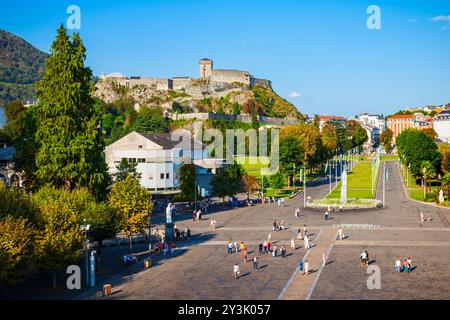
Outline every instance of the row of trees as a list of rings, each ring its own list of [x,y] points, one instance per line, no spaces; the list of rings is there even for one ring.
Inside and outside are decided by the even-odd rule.
[[[22,173],[25,186],[23,190],[8,189],[2,184],[0,188],[0,283],[20,278],[32,265],[42,271],[55,271],[75,262],[80,256],[83,240],[86,235],[89,241],[101,244],[103,240],[115,236],[118,231],[125,232],[131,241],[131,236],[136,233],[143,233],[148,228],[152,205],[150,195],[146,189],[141,187],[134,166],[126,163],[121,164],[114,185],[108,173],[104,157],[105,137],[101,124],[106,123],[102,104],[91,97],[94,87],[92,71],[84,66],[85,48],[78,34],[69,37],[62,25],[52,46],[42,81],[36,83],[38,104],[26,109],[21,102],[14,102],[6,108],[7,123],[0,137],[16,147],[15,170]],[[158,123],[148,123],[142,119],[155,116],[152,110],[144,109],[141,116],[136,118],[136,126],[143,127],[153,126],[165,131]],[[85,236],[80,227],[84,223],[92,226]]]
[[[345,133],[346,141],[344,142],[345,148],[340,148],[340,143],[339,132],[335,125],[328,123],[324,124],[321,131],[316,123],[310,124],[305,123],[301,124],[284,127],[281,131],[280,136],[280,174],[288,176],[290,181],[291,177],[295,175],[294,168],[298,168],[305,167],[310,169],[319,167],[334,156],[339,150],[344,152],[352,149],[361,148],[368,139],[367,133],[357,121],[349,120],[345,127]],[[278,185],[279,177],[274,177],[275,184]]]
[[[0,182],[0,282],[11,282],[20,278],[33,266],[42,271],[51,271],[54,276],[54,286],[56,279],[56,270],[77,262],[81,253],[83,240],[86,235],[89,242],[97,242],[100,246],[104,240],[114,237],[119,231],[125,232],[131,241],[131,235],[138,233],[143,233],[148,227],[152,204],[147,190],[141,187],[138,180],[131,175],[127,175],[122,181],[115,182],[107,200],[99,203],[87,189],[81,188],[70,190],[47,186],[41,188],[37,193],[29,195],[12,188],[6,189],[4,184]],[[83,224],[89,224],[90,228],[85,236],[80,227]]]

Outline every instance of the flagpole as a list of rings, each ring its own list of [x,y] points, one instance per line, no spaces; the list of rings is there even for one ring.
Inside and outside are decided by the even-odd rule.
[[[385,162],[383,165],[383,209],[385,206],[385,185],[386,175],[386,171]]]

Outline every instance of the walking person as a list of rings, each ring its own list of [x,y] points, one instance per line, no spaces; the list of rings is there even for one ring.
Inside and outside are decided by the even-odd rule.
[[[327,210],[324,215],[324,219],[327,220],[328,220],[329,216],[329,212]]]
[[[268,243],[269,242],[265,241],[264,240],[263,247],[264,254],[267,254],[268,250]]]
[[[258,270],[258,259],[255,255],[252,261],[253,261],[253,269]]]
[[[304,271],[305,275],[308,275],[309,273],[309,264],[308,260],[306,260],[304,266]]]
[[[409,271],[408,262],[406,259],[405,259],[403,263],[403,272],[405,273],[409,273],[410,269]]]
[[[407,260],[408,266],[409,273],[411,271],[412,267],[412,260],[409,256]]]
[[[303,238],[304,244],[304,246],[306,250],[309,250],[310,248],[309,242],[309,238],[305,235],[304,240]]]
[[[307,228],[306,223],[303,227],[303,232],[305,237],[307,234]]]
[[[322,266],[325,267],[327,258],[325,251],[324,253],[323,251],[322,256]]]
[[[239,245],[237,241],[235,241],[234,244],[235,252],[238,253],[239,251]]]
[[[301,276],[303,274],[304,266],[302,259],[300,259],[299,264],[299,272]]]
[[[272,245],[270,241],[268,241],[267,244],[267,249],[269,253],[271,250]]]
[[[196,218],[197,214],[195,210],[194,210],[192,215],[192,219],[194,223],[196,220]]]
[[[426,221],[424,219],[424,215],[422,211],[420,214],[420,221],[422,222]]]
[[[236,263],[233,268],[233,275],[235,279],[239,279],[240,273],[240,269],[237,263]]]
[[[400,273],[401,272],[402,264],[401,266],[401,262],[398,258],[395,263],[395,267],[396,273]]]
[[[278,248],[275,244],[273,248],[272,255],[273,257],[277,258],[278,250]]]
[[[295,244],[295,240],[296,239],[292,238],[290,244],[291,249],[295,250],[296,248]]]
[[[339,236],[339,240],[343,240],[344,237],[343,230],[342,226],[339,226],[338,234]]]
[[[231,241],[229,241],[227,245],[227,252],[228,254],[232,254],[233,245]]]
[[[263,245],[261,241],[258,246],[258,253],[259,255],[263,254]]]
[[[298,229],[297,235],[297,239],[298,241],[303,240],[302,232],[301,229]]]
[[[286,250],[283,245],[281,248],[281,256],[283,259],[286,255]]]

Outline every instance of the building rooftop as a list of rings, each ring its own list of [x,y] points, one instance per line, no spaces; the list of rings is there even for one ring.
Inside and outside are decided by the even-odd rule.
[[[167,133],[155,134],[138,133],[140,135],[163,147],[164,150],[169,150],[173,149],[177,147],[183,147],[183,145],[182,145],[184,141],[185,140],[181,139],[178,141],[173,141],[172,139],[172,135]],[[190,136],[189,137],[187,137],[191,139],[191,145],[193,149],[202,149],[205,147],[204,144]]]
[[[324,121],[346,121],[346,118],[342,116],[328,116],[324,115],[326,116],[319,116],[319,120]]]
[[[387,117],[389,118],[387,119],[413,119],[416,117],[413,115],[392,115]]]

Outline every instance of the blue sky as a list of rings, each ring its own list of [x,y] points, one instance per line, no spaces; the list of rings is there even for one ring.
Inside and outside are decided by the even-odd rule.
[[[387,1],[342,0],[314,1],[283,0],[277,1],[253,0],[117,1],[59,1],[3,1],[0,5],[0,27],[20,36],[38,48],[48,52],[58,26],[67,21],[66,7],[75,4],[81,8],[81,34],[87,48],[87,63],[96,74],[115,72],[131,75],[166,77],[177,76],[198,76],[198,59],[205,57],[213,58],[216,68],[234,68],[251,71],[254,76],[271,79],[275,90],[296,105],[300,111],[309,114],[332,114],[348,116],[363,112],[391,114],[403,107],[450,103],[450,1],[403,0]],[[373,4],[381,8],[381,30],[370,30],[366,28],[367,7]],[[299,93],[301,97],[291,98],[291,93]]]

